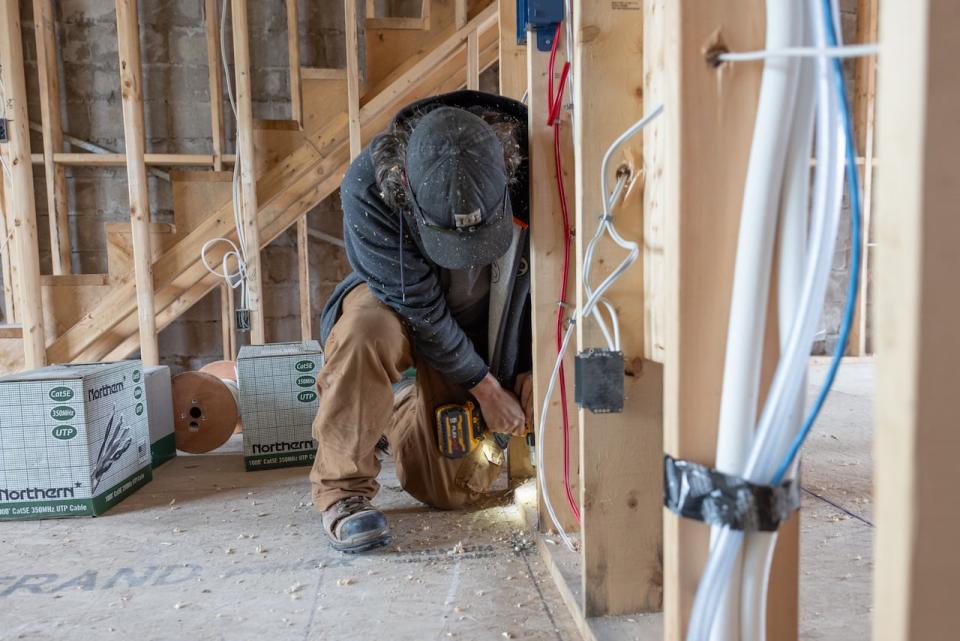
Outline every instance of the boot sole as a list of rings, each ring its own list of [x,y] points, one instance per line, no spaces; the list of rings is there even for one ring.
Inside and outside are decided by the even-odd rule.
[[[385,533],[372,540],[352,543],[341,543],[330,540],[331,547],[338,551],[350,554],[361,553],[390,544],[392,541],[392,537],[389,533]]]

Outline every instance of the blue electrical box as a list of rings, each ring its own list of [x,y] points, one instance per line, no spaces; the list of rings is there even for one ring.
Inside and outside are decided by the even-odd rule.
[[[537,48],[541,51],[549,51],[553,44],[556,27],[564,18],[564,8],[562,0],[517,0],[517,40],[518,44],[526,43],[526,35],[528,28],[535,32]]]

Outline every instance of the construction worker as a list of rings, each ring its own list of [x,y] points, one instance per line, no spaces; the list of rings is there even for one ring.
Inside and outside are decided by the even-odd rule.
[[[325,347],[325,362],[318,379],[320,405],[312,430],[319,447],[311,475],[313,501],[334,549],[358,553],[390,542],[387,520],[370,502],[379,490],[377,444],[394,456],[399,482],[414,497],[435,508],[456,509],[477,500],[499,475],[505,454],[491,439],[460,460],[443,457],[436,444],[434,416],[437,406],[475,399],[491,432],[520,435],[532,416],[527,215],[528,195],[526,108],[514,100],[474,91],[462,91],[422,100],[401,110],[386,132],[375,138],[352,163],[341,184],[344,238],[352,273],[335,289],[323,312],[320,335]],[[415,380],[403,374],[415,367]]]

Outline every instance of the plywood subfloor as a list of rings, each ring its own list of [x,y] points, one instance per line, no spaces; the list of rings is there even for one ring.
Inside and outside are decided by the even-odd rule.
[[[328,547],[310,502],[307,468],[245,473],[238,453],[175,458],[157,470],[155,481],[102,517],[0,524],[0,639],[138,641],[158,639],[291,640],[430,640],[434,639],[575,641],[579,636],[531,541],[524,535],[518,509],[507,496],[478,509],[465,512],[438,512],[426,508],[401,491],[387,461],[377,502],[387,513],[393,527],[394,544],[378,552],[360,556],[341,555]]]
[[[431,511],[401,492],[387,460],[377,503],[386,510],[393,526],[395,544],[367,556],[343,556],[329,549],[311,506],[305,468],[245,473],[235,443],[222,454],[178,458],[157,470],[155,481],[102,518],[0,523],[0,639],[140,641],[168,639],[391,641],[434,639],[575,641],[580,636],[555,584],[523,528],[523,510],[505,496],[468,513]],[[826,641],[869,638],[873,506],[871,501],[873,361],[861,360],[847,362],[805,451],[803,469],[804,496],[801,544],[801,639]],[[658,615],[601,621],[597,629],[602,639],[660,639]],[[556,554],[557,563],[575,588],[579,586],[575,561]],[[816,359],[810,368],[810,391],[815,391],[827,367]]]

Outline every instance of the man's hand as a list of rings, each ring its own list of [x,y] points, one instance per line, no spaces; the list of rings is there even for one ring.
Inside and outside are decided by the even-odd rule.
[[[525,427],[525,415],[517,399],[510,391],[503,389],[497,380],[492,374],[488,373],[484,379],[469,391],[479,404],[483,416],[489,429],[494,432],[515,435],[522,435]]]
[[[533,395],[532,372],[526,372],[518,375],[515,384],[515,392],[520,400],[525,415],[526,423],[532,427],[534,423],[533,402]]]

